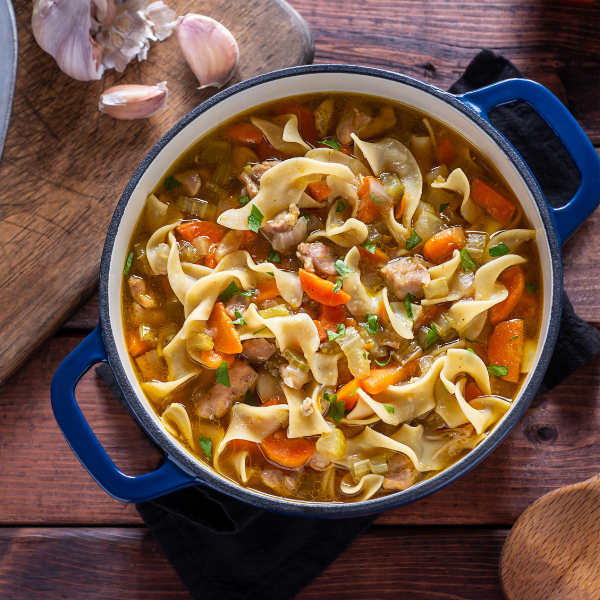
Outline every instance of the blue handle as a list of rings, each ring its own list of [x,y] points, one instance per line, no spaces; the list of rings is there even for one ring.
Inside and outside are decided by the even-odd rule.
[[[458,98],[489,122],[488,114],[494,108],[500,105],[516,101],[524,101],[537,111],[555,133],[571,157],[580,174],[581,184],[575,196],[564,206],[560,208],[549,207],[559,242],[562,246],[591,214],[600,203],[600,158],[584,132],[568,110],[552,93],[540,84],[524,79],[510,79],[458,96]]]
[[[80,378],[97,362],[108,362],[100,325],[61,363],[53,378],[51,388],[51,399],[53,412],[60,428],[72,449],[84,467],[93,478],[105,491],[116,499],[128,502],[138,502],[147,501],[174,491],[200,483],[197,479],[184,471],[168,457],[163,465],[154,472],[134,477],[123,474],[112,461],[90,428],[76,401],[74,393],[75,387]]]

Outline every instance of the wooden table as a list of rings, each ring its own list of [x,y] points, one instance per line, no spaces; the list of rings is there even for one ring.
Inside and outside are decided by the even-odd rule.
[[[426,499],[385,514],[301,594],[299,598],[501,599],[497,576],[499,554],[510,526],[530,503],[551,489],[584,480],[600,472],[600,453],[597,446],[600,423],[600,360],[598,356],[549,394],[535,401],[507,439],[485,462],[457,482]],[[88,477],[57,428],[50,407],[49,391],[51,378],[57,366],[97,323],[97,300],[94,296],[52,340],[48,340],[0,392],[0,599],[30,600],[39,598],[98,599],[188,599],[189,595],[132,506],[112,500]],[[316,38],[316,62],[350,62],[396,70],[447,89],[481,47],[489,47],[511,59],[527,76],[545,84],[564,100],[596,146],[600,148],[599,4],[581,8],[554,0],[445,1],[293,0],[292,4],[308,20]],[[133,475],[153,469],[158,456],[93,371],[85,376],[77,388],[78,400],[90,424],[119,467]],[[600,326],[600,210],[566,244],[564,253],[565,285],[579,315],[596,326]]]

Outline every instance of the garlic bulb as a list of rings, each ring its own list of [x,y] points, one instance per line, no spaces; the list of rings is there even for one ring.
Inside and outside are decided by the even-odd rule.
[[[122,85],[114,86],[104,91],[100,98],[99,110],[117,119],[130,120],[150,117],[166,109],[168,92],[165,81],[155,86],[135,85]]]
[[[234,37],[228,29],[220,23],[208,17],[195,14],[189,14],[179,18],[177,28],[177,37],[183,56],[196,76],[200,84],[199,89],[212,86],[219,88],[223,86],[232,76],[239,58],[239,49]]]

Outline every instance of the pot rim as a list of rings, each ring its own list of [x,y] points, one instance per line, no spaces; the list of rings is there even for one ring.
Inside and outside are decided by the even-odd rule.
[[[407,76],[376,68],[348,65],[327,64],[293,67],[261,75],[237,84],[216,94],[195,108],[169,130],[149,151],[130,179],[116,207],[109,226],[100,264],[99,301],[100,321],[110,365],[126,400],[145,431],[178,466],[197,477],[198,482],[248,504],[270,511],[300,516],[323,517],[347,517],[371,514],[398,507],[425,497],[441,489],[473,468],[494,450],[518,422],[534,397],[545,373],[557,338],[562,306],[562,268],[560,247],[548,206],[536,180],[524,161],[508,141],[487,121],[453,94]],[[108,281],[113,247],[125,208],[140,179],[164,147],[181,131],[202,114],[220,102],[255,86],[281,79],[319,73],[339,73],[387,79],[423,91],[448,104],[470,120],[493,140],[522,178],[536,204],[543,226],[553,272],[552,279],[544,277],[544,285],[552,285],[551,302],[545,343],[528,384],[523,388],[507,413],[485,440],[454,464],[430,478],[401,491],[377,498],[353,503],[321,503],[292,500],[270,495],[247,488],[217,473],[210,467],[201,468],[178,443],[156,424],[134,390],[125,372],[116,344],[110,318]]]

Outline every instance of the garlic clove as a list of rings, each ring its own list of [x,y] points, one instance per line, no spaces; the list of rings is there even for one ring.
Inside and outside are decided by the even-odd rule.
[[[133,85],[120,85],[111,87],[103,92],[100,99],[99,110],[117,119],[128,120],[147,118],[159,113],[166,108],[168,92],[165,81],[155,86]]]
[[[191,13],[179,18],[177,34],[178,40],[183,56],[196,76],[200,84],[199,89],[212,86],[220,88],[231,79],[239,58],[239,49],[234,37],[228,29],[220,23],[209,17]]]

